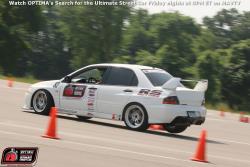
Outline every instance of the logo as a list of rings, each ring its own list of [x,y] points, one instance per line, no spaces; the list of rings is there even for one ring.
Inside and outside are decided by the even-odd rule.
[[[80,98],[83,97],[85,92],[86,86],[82,85],[67,85],[64,89],[63,96],[68,97],[76,97]]]
[[[146,96],[150,96],[159,97],[161,95],[162,91],[160,90],[152,90],[152,91],[148,89],[141,89],[138,93],[138,95]]]
[[[9,147],[4,150],[2,155],[1,164],[6,165],[13,165],[18,166],[18,165],[22,166],[25,165],[34,166],[36,162],[38,153],[38,148],[36,147]]]

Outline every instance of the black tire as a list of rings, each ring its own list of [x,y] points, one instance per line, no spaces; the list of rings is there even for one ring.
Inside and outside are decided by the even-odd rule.
[[[50,93],[46,90],[41,89],[43,90],[38,90],[33,94],[31,102],[33,108],[36,113],[44,115],[49,115],[51,107],[54,107],[54,102],[52,97]],[[41,108],[38,108],[37,99],[38,101],[37,97],[39,94],[43,94],[46,98],[45,106]]]
[[[93,117],[82,116],[78,116],[77,114],[78,119],[82,121],[88,120],[92,118]]]
[[[123,114],[123,118],[124,122],[127,127],[128,128],[132,130],[140,131],[144,131],[149,128],[148,121],[148,115],[145,109],[141,104],[136,103],[132,103],[128,105],[127,105],[124,110]],[[132,114],[129,112],[136,112],[132,110],[138,110],[138,115],[140,115],[139,113],[141,113],[142,116],[143,114],[140,124],[132,126],[134,125],[131,122],[132,120],[129,121],[129,113]]]
[[[180,126],[176,125],[164,124],[164,127],[167,132],[172,133],[180,133],[184,131],[185,131],[188,126],[185,126],[181,125],[183,126],[178,125]]]

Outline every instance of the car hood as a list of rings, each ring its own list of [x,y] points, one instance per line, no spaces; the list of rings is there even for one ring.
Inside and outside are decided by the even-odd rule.
[[[55,84],[56,83],[60,81],[61,80],[52,80],[48,81],[44,81],[33,84],[32,87],[42,87],[40,88],[45,87],[53,87]]]

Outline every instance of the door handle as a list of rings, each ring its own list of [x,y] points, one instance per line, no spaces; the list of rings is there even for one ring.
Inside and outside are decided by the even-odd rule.
[[[124,89],[126,90],[122,90],[125,92],[134,92],[130,89]]]
[[[94,87],[90,87],[87,89],[94,89],[94,90],[98,88]]]

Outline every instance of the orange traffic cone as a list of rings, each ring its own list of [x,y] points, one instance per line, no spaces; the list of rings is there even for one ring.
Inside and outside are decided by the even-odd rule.
[[[245,116],[244,119],[244,123],[249,123],[249,118]]]
[[[149,129],[152,130],[164,130],[166,129],[162,126],[164,125],[159,125],[155,124],[157,125],[153,124],[149,126]]]
[[[9,78],[8,77],[7,84],[8,87],[13,87],[13,79]]]
[[[202,130],[199,141],[198,146],[196,152],[196,153],[193,158],[191,158],[192,161],[207,162],[205,163],[209,162],[206,160],[206,130]]]
[[[244,113],[242,112],[240,112],[240,115],[239,122],[244,122]]]
[[[56,107],[52,107],[50,111],[50,120],[48,126],[48,128],[46,134],[42,136],[42,137],[54,139],[60,139],[57,137],[56,130],[56,126],[57,122],[56,121],[57,113],[57,109]]]
[[[220,116],[223,117],[225,116],[225,114],[223,110],[220,111]]]

